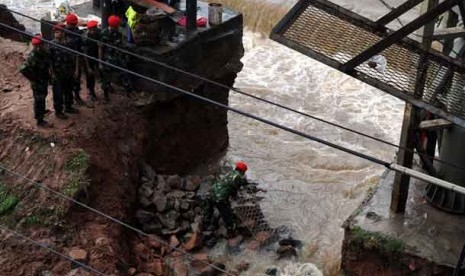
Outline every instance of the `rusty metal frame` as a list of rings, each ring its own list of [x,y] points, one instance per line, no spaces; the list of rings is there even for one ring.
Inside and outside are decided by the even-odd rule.
[[[299,17],[310,5],[349,23],[383,38],[387,37],[394,32],[377,23],[328,1],[324,0],[300,0],[289,12],[275,27],[272,31],[270,38],[284,45],[321,62],[338,70],[343,66],[340,62],[288,38],[284,35]],[[392,95],[437,115],[460,126],[465,127],[465,118],[454,115],[438,107],[433,104],[381,81],[365,74],[356,68],[346,73],[364,82],[380,89]],[[442,66],[449,68],[453,71],[463,74],[465,73],[465,65],[461,62],[445,55],[435,50],[426,48],[422,44],[407,37],[404,37],[394,43],[394,44],[425,57],[427,60],[435,62]],[[456,0],[449,0],[443,7],[455,4]]]

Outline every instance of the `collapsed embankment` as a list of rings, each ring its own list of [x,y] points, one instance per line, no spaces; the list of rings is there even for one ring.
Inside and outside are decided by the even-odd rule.
[[[15,172],[69,197],[73,198],[117,219],[132,223],[132,205],[135,200],[140,164],[146,161],[153,164],[162,164],[155,168],[165,171],[182,173],[188,169],[189,159],[169,158],[178,154],[174,149],[184,144],[192,146],[192,136],[176,135],[184,123],[188,125],[189,131],[196,131],[203,138],[201,123],[213,113],[218,113],[218,109],[203,109],[199,103],[180,97],[164,102],[153,103],[147,91],[130,100],[120,94],[114,94],[110,105],[96,104],[94,108],[81,107],[80,114],[72,115],[65,121],[59,121],[51,113],[45,118],[55,125],[50,129],[37,129],[32,112],[32,95],[29,84],[16,72],[28,51],[28,46],[7,40],[0,40],[0,56],[2,67],[0,71],[1,88],[0,95],[0,164]],[[121,226],[64,198],[56,196],[7,171],[2,171],[0,178],[0,208],[2,224],[42,243],[108,274],[126,275],[128,269],[137,261],[131,257],[130,238],[135,237]],[[74,268],[70,263],[49,252],[17,238],[7,231],[1,231],[3,255],[0,275],[39,275],[49,270],[56,275],[65,275]],[[209,136],[217,132],[222,142],[206,151],[202,146],[203,154],[198,163],[218,153],[227,146],[226,114],[218,125],[211,125],[206,129]],[[155,126],[159,126],[157,137],[162,137],[160,133],[177,138],[164,147],[162,143],[153,146],[154,139],[151,131],[157,131]],[[51,109],[51,100],[49,96],[46,107]],[[159,147],[163,152],[152,152]],[[194,150],[196,158],[200,151]],[[184,157],[191,155],[179,154]]]

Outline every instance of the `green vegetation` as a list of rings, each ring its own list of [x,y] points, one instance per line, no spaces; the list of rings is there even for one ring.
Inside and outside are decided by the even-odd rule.
[[[65,170],[68,175],[68,183],[63,187],[62,192],[66,195],[72,197],[76,196],[79,191],[86,189],[90,183],[90,180],[87,175],[87,171],[89,167],[89,163],[90,159],[88,154],[82,149],[67,161],[65,165]]]
[[[0,215],[4,215],[8,214],[14,210],[19,201],[17,197],[7,190],[6,186],[2,183],[0,181]]]
[[[405,244],[400,240],[384,235],[379,233],[366,231],[355,225],[351,230],[353,237],[350,242],[351,249],[361,249],[372,250],[377,251],[381,253],[398,253],[402,252],[405,248]]]

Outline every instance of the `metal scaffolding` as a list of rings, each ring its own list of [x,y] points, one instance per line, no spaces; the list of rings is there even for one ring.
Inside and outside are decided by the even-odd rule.
[[[411,33],[432,21],[437,17],[461,2],[460,0],[445,0],[423,14],[416,19],[396,31],[387,29],[385,25],[409,9],[422,1],[410,0],[398,7],[393,11],[376,21],[370,20],[328,1],[322,0],[300,0],[273,30],[271,35],[272,39],[386,92],[416,106],[465,128],[465,66],[461,61],[445,55],[407,37]],[[387,67],[384,72],[380,72],[368,66],[367,60],[377,54],[383,55],[387,60]]]

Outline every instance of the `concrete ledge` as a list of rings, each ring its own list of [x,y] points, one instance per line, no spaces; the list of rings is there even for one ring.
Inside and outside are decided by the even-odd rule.
[[[408,203],[405,214],[394,214],[390,212],[390,205],[392,185],[394,177],[394,172],[386,172],[377,187],[364,202],[347,220],[344,225],[345,235],[343,243],[341,269],[348,275],[452,275],[462,247],[465,242],[465,217],[453,215],[440,211],[428,204],[423,196],[427,183],[415,180],[411,180]]]

